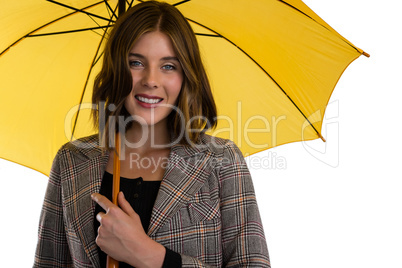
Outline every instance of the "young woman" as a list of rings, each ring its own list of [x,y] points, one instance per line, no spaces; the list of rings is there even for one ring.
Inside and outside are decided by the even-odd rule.
[[[216,110],[210,87],[201,59],[195,35],[183,15],[174,7],[165,3],[150,1],[135,5],[119,19],[110,34],[104,53],[103,67],[95,82],[93,100],[99,107],[93,114],[100,134],[68,143],[61,148],[55,157],[43,206],[39,228],[39,236],[34,267],[105,267],[107,254],[120,262],[121,267],[270,267],[268,253],[250,174],[240,151],[233,142],[203,134],[207,129],[216,126]],[[118,196],[118,207],[111,202],[112,177],[116,133],[120,134],[121,191]],[[101,116],[107,124],[99,123]]]

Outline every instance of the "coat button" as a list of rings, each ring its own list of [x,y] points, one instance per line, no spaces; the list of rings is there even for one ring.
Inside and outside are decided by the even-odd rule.
[[[137,194],[136,192],[133,196],[134,198],[138,198],[139,196],[138,192]]]

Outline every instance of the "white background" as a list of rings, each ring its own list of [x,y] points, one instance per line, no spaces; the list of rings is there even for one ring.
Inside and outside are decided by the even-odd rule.
[[[371,58],[361,57],[351,64],[340,80],[331,99],[324,123],[324,135],[327,139],[326,145],[319,140],[306,143],[293,143],[254,155],[263,164],[259,167],[248,158],[255,185],[257,196],[267,238],[273,268],[307,267],[311,268],[402,267],[402,193],[400,153],[401,149],[400,100],[402,96],[401,75],[402,21],[396,1],[350,0],[329,1],[317,0],[306,0],[305,3],[352,43],[371,54]],[[2,267],[31,267],[37,236],[37,226],[47,180],[46,176],[0,159],[1,189],[1,210],[0,231]]]

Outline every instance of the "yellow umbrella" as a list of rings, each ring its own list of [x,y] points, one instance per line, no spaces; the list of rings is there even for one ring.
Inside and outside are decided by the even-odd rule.
[[[342,73],[351,62],[362,54],[369,56],[340,35],[319,17],[300,0],[255,0],[251,1],[229,0],[201,0],[181,1],[167,1],[176,5],[188,19],[197,34],[207,71],[210,78],[219,114],[218,128],[209,133],[235,141],[246,155],[289,142],[322,138],[320,133],[323,115],[331,94]],[[13,161],[48,174],[53,157],[61,145],[70,140],[95,133],[90,119],[91,99],[93,80],[100,68],[105,33],[113,24],[117,17],[118,1],[68,0],[50,1],[36,0],[0,1],[0,91],[0,157]]]

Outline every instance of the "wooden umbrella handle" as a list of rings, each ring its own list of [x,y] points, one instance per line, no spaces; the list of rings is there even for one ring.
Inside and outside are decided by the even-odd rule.
[[[118,133],[116,134],[115,135],[115,147],[114,154],[113,175],[113,179],[112,196],[112,200],[113,204],[117,205],[117,198],[118,194],[120,191],[120,161],[119,157],[120,153],[120,134]],[[107,256],[107,262],[106,264],[107,268],[118,268],[119,266],[119,262],[109,256]]]
[[[116,133],[115,136],[115,146],[114,155],[113,176],[113,183],[112,198],[113,203],[117,205],[117,197],[120,190],[120,163],[119,159],[120,149],[120,133]],[[107,256],[107,260],[106,267],[109,268],[118,268],[120,263],[109,256]],[[119,0],[118,6],[119,10],[119,17],[123,15],[125,13],[126,5],[125,7],[126,1],[124,0]]]
[[[114,259],[108,255],[107,258],[107,263],[106,261],[107,268],[118,268],[119,266],[119,262]]]

